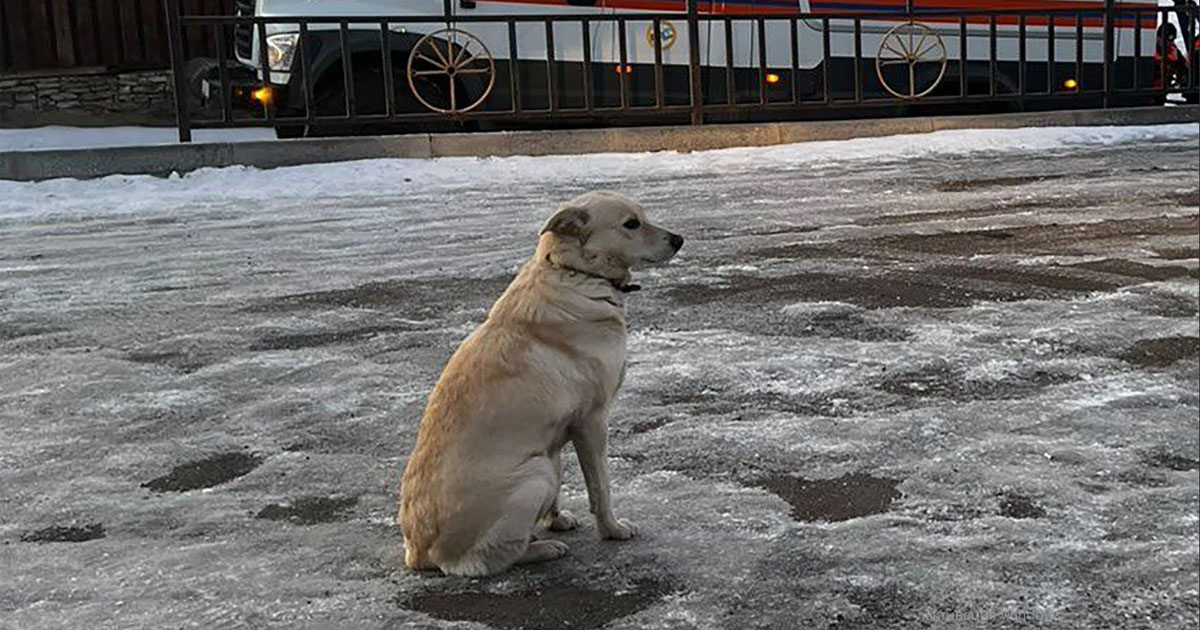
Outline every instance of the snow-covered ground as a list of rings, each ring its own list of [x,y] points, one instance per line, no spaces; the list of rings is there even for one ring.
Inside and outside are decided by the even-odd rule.
[[[1194,125],[1156,127],[975,131],[700,153],[420,161],[384,160],[261,171],[231,167],[170,178],[120,177],[0,184],[0,628],[443,628],[1184,628],[1200,621],[1200,420],[1200,292],[1197,282],[1200,135]],[[630,299],[631,343],[628,377],[610,425],[617,512],[639,524],[639,537],[628,543],[597,542],[590,524],[561,538],[572,546],[568,558],[477,581],[406,572],[392,520],[399,476],[425,396],[444,362],[529,253],[538,227],[557,202],[595,187],[620,190],[644,200],[655,220],[689,237],[676,262],[638,274],[644,290]],[[586,497],[575,461],[567,460],[566,507],[586,514]]]
[[[171,144],[178,143],[178,131],[173,127],[137,127],[131,126],[93,127],[44,126],[40,127],[17,129],[0,129],[0,151],[12,151],[54,149],[84,149],[108,147]],[[274,130],[265,128],[249,128],[245,129],[206,129],[193,131],[193,141],[199,143],[224,142],[237,142],[255,140],[275,140]]]

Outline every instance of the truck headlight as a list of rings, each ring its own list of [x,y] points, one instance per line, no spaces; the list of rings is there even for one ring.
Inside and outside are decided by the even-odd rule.
[[[297,32],[271,35],[266,38],[268,63],[271,70],[278,71],[289,71],[292,65],[297,41],[299,36]]]

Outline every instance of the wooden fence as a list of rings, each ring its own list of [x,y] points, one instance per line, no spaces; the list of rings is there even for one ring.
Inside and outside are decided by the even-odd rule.
[[[19,73],[51,73],[75,69],[93,69],[111,71],[162,69],[170,67],[163,0],[1,0],[0,7],[0,75]],[[183,10],[187,14],[231,15],[234,11],[234,0],[182,0]],[[186,43],[190,56],[215,55],[215,34],[190,33]]]

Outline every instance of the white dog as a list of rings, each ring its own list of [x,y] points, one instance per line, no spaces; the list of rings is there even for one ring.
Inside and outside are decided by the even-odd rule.
[[[414,449],[403,475],[399,519],[406,546],[406,564],[412,569],[440,568],[444,573],[476,576],[497,573],[516,563],[534,563],[564,556],[569,548],[560,541],[534,539],[535,526],[542,522],[557,532],[574,528],[577,521],[557,506],[561,474],[560,449],[569,441],[575,446],[599,533],[604,539],[627,540],[635,534],[634,525],[613,515],[606,458],[608,410],[623,379],[626,353],[625,293],[639,288],[629,284],[631,266],[669,260],[682,246],[683,238],[646,222],[643,209],[631,199],[614,193],[592,192],[569,201],[544,226],[535,253],[491,309],[486,320],[457,348],[429,397]]]

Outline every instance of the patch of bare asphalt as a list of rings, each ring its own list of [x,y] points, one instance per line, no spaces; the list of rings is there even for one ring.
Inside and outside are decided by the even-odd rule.
[[[349,329],[319,332],[275,335],[263,337],[251,345],[249,349],[253,351],[276,350],[292,350],[353,342],[388,333],[413,331],[415,327],[408,325],[376,325]]]
[[[1185,247],[1170,247],[1158,248],[1154,250],[1155,254],[1160,258],[1168,260],[1179,260],[1200,259],[1200,248],[1183,246]]]
[[[775,326],[775,330],[799,336],[811,336],[849,339],[872,342],[883,341],[904,341],[912,337],[909,331],[877,324],[870,321],[860,312],[820,312],[805,316],[787,316],[788,326]]]
[[[927,222],[963,220],[1024,213],[1037,209],[1065,209],[1083,207],[1096,204],[1094,199],[1074,196],[1012,201],[973,209],[921,212],[896,215],[884,215],[866,218],[854,222],[855,225],[874,226],[898,225]]]
[[[1049,386],[1078,380],[1076,375],[1043,370],[1035,370],[1009,375],[998,381],[972,380],[965,378],[961,371],[939,362],[910,371],[886,375],[875,384],[878,389],[907,398],[941,398],[962,401],[1011,399],[1027,396]]]
[[[788,475],[772,475],[758,480],[755,485],[770,491],[786,501],[792,507],[791,518],[802,522],[825,521],[842,521],[887,512],[894,501],[903,496],[895,487],[903,481],[877,477],[864,473],[849,473],[833,479],[806,480]]]
[[[865,403],[860,393],[847,391],[800,393],[786,393],[763,391],[741,393],[733,391],[723,384],[684,378],[680,379],[655,390],[660,405],[690,405],[703,408],[702,414],[719,415],[729,413],[771,411],[803,415],[834,417],[848,417],[865,409]]]
[[[1193,336],[1174,336],[1161,338],[1141,339],[1123,353],[1119,357],[1129,363],[1143,367],[1165,367],[1179,360],[1200,356],[1200,338]]]
[[[1151,281],[1158,281],[1184,277],[1197,277],[1197,271],[1186,267],[1175,265],[1164,266],[1150,265],[1122,259],[1104,259],[1100,260],[1069,265],[1071,267]]]
[[[788,234],[799,234],[817,231],[822,228],[818,226],[802,225],[804,226],[783,226],[740,232],[726,229],[703,231],[696,235],[696,239],[709,241],[754,236],[776,236]]]
[[[1018,519],[1031,519],[1042,518],[1046,516],[1046,510],[1035,503],[1030,497],[1012,492],[1005,492],[1000,495],[998,513],[1003,516]]]
[[[995,188],[1021,186],[1028,184],[1061,179],[1069,176],[1068,174],[1051,174],[1047,175],[1012,176],[989,178],[980,178],[944,181],[935,184],[935,189],[940,192],[964,192]],[[1078,177],[1082,174],[1070,174],[1071,177]]]
[[[644,578],[634,581],[634,588],[616,592],[584,586],[552,585],[510,593],[468,592],[445,593],[431,592],[415,595],[401,602],[404,608],[424,613],[442,620],[478,622],[501,630],[559,630],[565,628],[588,630],[602,627],[614,620],[626,617],[649,607],[671,592],[671,588],[665,581]]]
[[[210,364],[210,360],[197,354],[184,352],[134,352],[125,356],[127,360],[137,363],[150,364],[164,366],[185,373],[190,373]]]
[[[1200,209],[1200,189],[1197,189],[1189,191],[1169,193],[1166,198],[1173,201],[1180,206]]]
[[[867,314],[850,310],[795,314],[782,312],[778,309],[765,308],[760,309],[714,312],[710,310],[704,313],[711,327],[744,332],[767,337],[816,337],[850,339],[867,342],[903,341],[911,338],[912,334],[902,327],[884,324],[876,321]],[[646,330],[681,328],[688,326],[695,316],[689,309],[663,309],[656,312],[639,314],[634,323],[635,329]]]
[[[352,308],[382,310],[395,314],[411,317],[434,316],[454,307],[483,307],[491,304],[511,282],[512,276],[499,276],[488,278],[454,278],[444,277],[396,280],[368,283],[348,288],[288,295],[264,299],[246,309],[250,312],[286,312],[305,309]]]
[[[923,601],[892,583],[874,587],[852,588],[846,592],[846,598],[860,610],[861,614],[851,617],[837,615],[828,630],[846,630],[862,628],[878,629],[883,628],[907,628],[923,626],[918,616],[918,610],[924,607]]]
[[[300,497],[286,503],[267,505],[256,514],[256,518],[278,521],[285,521],[302,525],[308,525],[334,522],[343,519],[346,512],[357,504],[357,497]]]
[[[14,322],[0,324],[0,342],[56,333],[66,331],[67,329],[56,327],[51,327],[28,323]]]
[[[1029,275],[1018,272],[1006,272],[1013,282],[1003,286],[984,287],[963,277],[969,273],[983,274],[987,273],[959,267],[942,267],[939,271],[898,269],[888,270],[878,274],[857,276],[822,273],[804,273],[777,277],[741,276],[726,276],[722,285],[704,284],[682,284],[671,288],[667,295],[676,302],[685,305],[697,305],[715,302],[746,303],[813,301],[839,301],[871,309],[895,307],[919,307],[948,308],[969,306],[981,301],[1011,301],[1068,297],[1076,291],[1090,291],[1100,287],[1112,288],[1117,285],[1092,281],[1056,281],[1062,287],[1048,288],[1021,283]]]
[[[1139,299],[1132,305],[1134,309],[1147,314],[1161,317],[1176,318],[1195,318],[1200,315],[1200,301],[1195,297],[1157,290],[1141,288],[1142,290],[1134,289],[1139,295]]]
[[[1181,216],[1110,220],[1088,223],[1051,224],[928,234],[904,234],[857,240],[847,240],[832,244],[800,244],[766,248],[749,252],[754,256],[780,259],[854,257],[885,258],[909,258],[914,254],[950,255],[968,257],[981,255],[1014,254],[1054,255],[1059,254],[1086,254],[1097,250],[1095,243],[1107,241],[1129,241],[1154,236],[1191,236],[1200,232],[1200,216]]]
[[[100,523],[92,523],[81,526],[53,526],[38,530],[24,533],[19,539],[23,542],[50,543],[55,542],[69,542],[74,543],[85,542],[106,537],[105,527]]]
[[[229,452],[215,455],[199,460],[177,465],[168,473],[141,485],[155,492],[164,492],[173,491],[180,492],[217,486],[247,474],[260,465],[264,460],[261,456],[240,452]]]
[[[992,266],[940,265],[927,270],[945,278],[981,280],[997,286],[1005,285],[1015,287],[1039,287],[1061,292],[1082,292],[1108,291],[1137,282],[1132,280],[1114,279],[1075,271],[1069,268],[1057,267],[1042,268],[1016,265],[1002,266]],[[1023,290],[1015,289],[1015,294],[1022,294]]]
[[[668,416],[659,416],[650,419],[641,421],[636,423],[630,428],[630,432],[636,434],[641,434],[656,430],[668,424],[672,419]]]
[[[1200,461],[1182,456],[1171,454],[1160,454],[1153,457],[1150,461],[1151,465],[1162,468],[1183,472],[1200,470]]]

